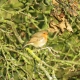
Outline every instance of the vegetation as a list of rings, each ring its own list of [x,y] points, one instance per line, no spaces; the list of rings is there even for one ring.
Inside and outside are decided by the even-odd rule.
[[[0,80],[79,80],[80,78],[80,1],[78,0],[0,0]],[[40,48],[36,48],[32,46],[28,46],[24,49],[23,50],[23,45],[27,42],[28,42],[31,36],[35,33],[42,30],[47,30],[49,34],[48,35],[48,41],[46,45],[44,47]]]

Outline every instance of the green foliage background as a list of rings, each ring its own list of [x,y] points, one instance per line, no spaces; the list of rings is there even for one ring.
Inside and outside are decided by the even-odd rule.
[[[61,35],[49,33],[48,41],[44,49],[37,49],[31,46],[27,47],[26,49],[22,49],[23,45],[26,42],[30,40],[31,35],[38,31],[42,30],[46,30],[49,28],[49,24],[50,20],[52,17],[50,16],[50,12],[54,7],[53,3],[52,5],[52,0],[0,0],[0,80],[79,80],[80,78],[80,15],[77,16],[78,17],[71,16],[69,15],[65,9],[66,8],[63,8],[65,11],[65,13],[68,17],[68,19],[72,25],[73,31],[73,33],[66,31]],[[62,9],[63,6],[60,4],[59,4]],[[80,10],[79,13],[80,14]],[[80,8],[80,5],[79,6]],[[46,48],[47,47],[49,48]]]

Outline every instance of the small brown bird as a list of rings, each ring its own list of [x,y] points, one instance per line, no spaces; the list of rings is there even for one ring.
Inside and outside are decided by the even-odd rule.
[[[32,35],[32,36],[29,42],[24,45],[24,49],[27,45],[31,45],[35,47],[41,47],[45,45],[47,41],[48,36],[48,32],[46,31],[40,31],[36,33]]]

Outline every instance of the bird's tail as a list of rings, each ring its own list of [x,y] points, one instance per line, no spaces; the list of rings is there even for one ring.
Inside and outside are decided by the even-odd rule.
[[[28,43],[24,45],[23,44],[23,49],[27,47],[28,45],[32,45],[34,43]]]

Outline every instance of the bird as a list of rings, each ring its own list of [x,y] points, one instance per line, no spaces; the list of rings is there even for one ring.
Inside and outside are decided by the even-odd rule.
[[[40,31],[32,35],[31,39],[23,46],[24,49],[27,45],[31,45],[37,48],[39,47],[43,47],[47,42],[48,36],[48,32],[44,30],[45,31]]]

